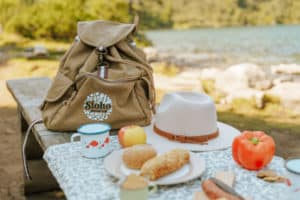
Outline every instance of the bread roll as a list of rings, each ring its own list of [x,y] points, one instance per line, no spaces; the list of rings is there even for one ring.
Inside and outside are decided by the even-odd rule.
[[[179,169],[187,163],[189,162],[189,151],[182,149],[175,149],[168,152],[158,156],[149,160],[145,163],[144,164],[141,169],[141,175],[150,179],[151,180],[155,180],[161,177],[171,173]]]
[[[151,145],[145,144],[138,144],[140,145],[135,145],[131,147],[125,149],[122,156],[123,161],[128,168],[135,169],[140,169],[145,162],[150,159],[156,156],[156,151]]]

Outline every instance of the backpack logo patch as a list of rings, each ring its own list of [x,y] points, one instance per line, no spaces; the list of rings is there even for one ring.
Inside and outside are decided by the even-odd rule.
[[[86,100],[84,102],[83,109],[84,113],[89,119],[93,120],[102,121],[108,119],[108,118],[112,111],[112,101],[110,97],[104,93],[96,92],[97,93],[93,93],[87,96]]]

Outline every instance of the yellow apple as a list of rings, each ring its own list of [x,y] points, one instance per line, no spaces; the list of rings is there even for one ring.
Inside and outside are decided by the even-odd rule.
[[[147,137],[145,132],[143,128],[139,126],[135,125],[129,125],[131,126],[126,126],[121,128],[118,133],[118,138],[119,142],[122,147],[129,147],[138,144],[145,144],[146,142]]]

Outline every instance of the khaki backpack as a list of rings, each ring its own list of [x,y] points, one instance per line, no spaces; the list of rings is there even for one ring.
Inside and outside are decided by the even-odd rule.
[[[42,115],[45,126],[50,130],[61,131],[74,131],[83,124],[97,122],[104,122],[110,124],[113,129],[117,129],[123,126],[128,125],[135,124],[143,126],[150,124],[155,105],[155,93],[151,66],[147,63],[145,55],[141,50],[136,47],[132,39],[133,34],[136,30],[136,24],[124,24],[101,20],[93,21],[79,22],[77,27],[78,35],[70,47],[61,60],[57,74],[41,107]]]

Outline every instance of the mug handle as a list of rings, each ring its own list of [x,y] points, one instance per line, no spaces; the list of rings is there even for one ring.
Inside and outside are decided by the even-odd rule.
[[[152,183],[149,183],[148,190],[149,190],[149,194],[152,194],[156,192],[157,190],[157,185]]]
[[[81,135],[77,133],[76,133],[72,135],[70,139],[71,143],[74,143],[75,142],[75,138],[79,137],[80,139],[81,137]]]

